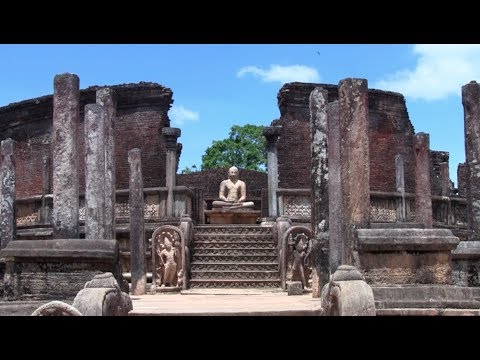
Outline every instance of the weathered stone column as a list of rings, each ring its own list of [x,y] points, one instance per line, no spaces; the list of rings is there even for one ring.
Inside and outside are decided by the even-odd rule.
[[[278,181],[278,168],[277,145],[277,141],[281,132],[281,126],[267,126],[269,127],[264,127],[263,132],[267,142],[267,160],[268,182],[268,201],[269,217],[277,217],[278,215],[277,197]]]
[[[177,139],[181,134],[181,130],[178,128],[162,127],[162,133],[165,137],[166,149],[166,187],[168,188],[168,192],[166,206],[166,217],[170,218],[174,216],[174,206],[173,189],[176,184],[177,153]]]
[[[366,79],[348,78],[340,81],[339,86],[340,120],[341,158],[342,208],[343,219],[342,230],[344,242],[344,255],[342,263],[348,265],[358,266],[355,260],[356,252],[354,247],[357,228],[368,228],[370,221],[370,190],[369,181],[370,169],[369,158],[368,87]]]
[[[405,193],[404,170],[404,164],[403,157],[400,153],[395,156],[396,181],[396,189],[401,195],[400,199],[398,199],[397,212],[397,221],[402,222],[406,222],[406,214]]]
[[[115,206],[116,196],[115,149],[115,125],[116,117],[117,97],[115,91],[109,88],[103,88],[96,91],[96,102],[105,108],[107,116],[105,120],[104,132],[105,154],[105,234],[105,238],[112,239],[116,238]]]
[[[104,130],[107,113],[104,107],[98,104],[89,104],[85,106],[85,118],[84,122],[85,126],[85,239],[105,239],[105,147]]]
[[[40,222],[44,224],[48,222],[49,210],[47,204],[46,195],[51,193],[50,184],[51,164],[49,156],[43,156],[42,189],[42,205],[40,215]]]
[[[472,81],[462,87],[462,100],[464,111],[465,150],[467,171],[466,182],[467,212],[467,217],[470,231],[472,231],[471,240],[480,240],[480,85],[476,81]]]
[[[0,170],[0,249],[5,248],[9,242],[16,239],[16,213],[15,215],[16,187],[15,160],[15,141],[9,138],[8,139],[1,141],[1,150],[2,160]]]
[[[340,133],[339,100],[337,100],[328,104],[327,108],[328,136],[327,140],[328,170],[328,203],[329,209],[328,213],[329,223],[329,264],[332,275],[342,262],[343,247],[342,230],[342,200],[341,177],[341,168],[340,145],[341,144]]]
[[[310,116],[311,150],[311,225],[313,238],[315,241],[313,249],[315,249],[314,260],[314,264],[318,279],[317,289],[322,289],[325,284],[329,282],[329,250],[328,237],[321,233],[328,231],[329,210],[328,195],[328,174],[327,151],[327,114],[328,92],[321,87],[317,87],[311,92],[309,100]]]
[[[442,196],[450,196],[450,182],[449,171],[449,167],[448,163],[444,162],[443,162],[439,164],[440,166],[441,181],[442,187]]]
[[[415,141],[416,167],[415,168],[415,222],[425,224],[426,228],[432,228],[432,208],[431,193],[430,170],[430,157],[429,134],[425,133],[417,133]]]
[[[78,169],[78,148],[77,144],[79,117],[79,78],[75,74],[68,74],[55,75],[54,82],[52,146],[53,150],[53,215],[53,238],[78,238],[79,232],[79,192]]]
[[[145,246],[144,211],[144,203],[143,184],[141,164],[141,154],[140,149],[135,148],[128,151],[128,160],[130,167],[129,198],[130,222],[131,276],[131,293],[134,295],[146,294],[146,269]]]

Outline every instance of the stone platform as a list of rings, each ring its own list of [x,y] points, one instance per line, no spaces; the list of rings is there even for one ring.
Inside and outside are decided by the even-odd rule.
[[[288,296],[286,292],[275,290],[247,289],[197,289],[184,291],[180,294],[170,294],[131,296],[133,309],[129,312],[129,316],[170,316],[174,315],[187,316],[317,316],[321,315],[320,299],[312,298],[311,293],[297,296]]]
[[[236,209],[227,209],[218,208],[220,209],[205,210],[204,212],[208,223],[213,224],[255,224],[260,221],[261,215],[261,210],[243,209],[242,208]]]

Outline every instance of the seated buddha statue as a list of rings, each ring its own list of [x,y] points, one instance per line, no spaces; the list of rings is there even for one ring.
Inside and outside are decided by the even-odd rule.
[[[233,166],[228,170],[228,179],[222,181],[220,185],[219,194],[219,200],[213,201],[212,207],[216,209],[219,208],[226,209],[249,208],[253,209],[254,203],[250,201],[246,202],[246,185],[244,181],[239,180],[239,172],[237,167]]]

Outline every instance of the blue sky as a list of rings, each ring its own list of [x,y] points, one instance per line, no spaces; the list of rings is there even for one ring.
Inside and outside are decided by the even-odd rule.
[[[345,77],[367,78],[370,88],[401,92],[406,98],[409,115],[416,132],[429,132],[431,149],[448,151],[450,155],[450,175],[455,184],[457,164],[465,159],[464,146],[463,108],[461,102],[461,86],[472,80],[480,81],[480,45],[437,45],[376,44],[366,45],[330,44],[252,45],[188,44],[150,45],[60,45],[0,45],[0,106],[53,93],[53,76],[65,72],[76,73],[80,78],[80,88],[96,85],[111,85],[144,81],[159,83],[173,90],[174,105],[170,111],[171,126],[181,128],[182,134],[179,140],[183,146],[178,172],[187,166],[197,165],[200,169],[202,155],[212,141],[227,138],[230,126],[247,124],[266,125],[279,116],[276,96],[283,83],[294,81],[318,82],[336,84]]]

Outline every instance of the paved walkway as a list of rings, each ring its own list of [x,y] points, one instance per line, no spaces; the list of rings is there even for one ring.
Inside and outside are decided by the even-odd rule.
[[[174,294],[169,293],[152,295],[131,296],[133,309],[128,316],[172,316],[176,315],[187,316],[316,316],[320,315],[320,299],[313,299],[310,293],[297,296],[288,296],[286,292],[275,290],[231,289],[200,289],[198,290],[189,290]]]

